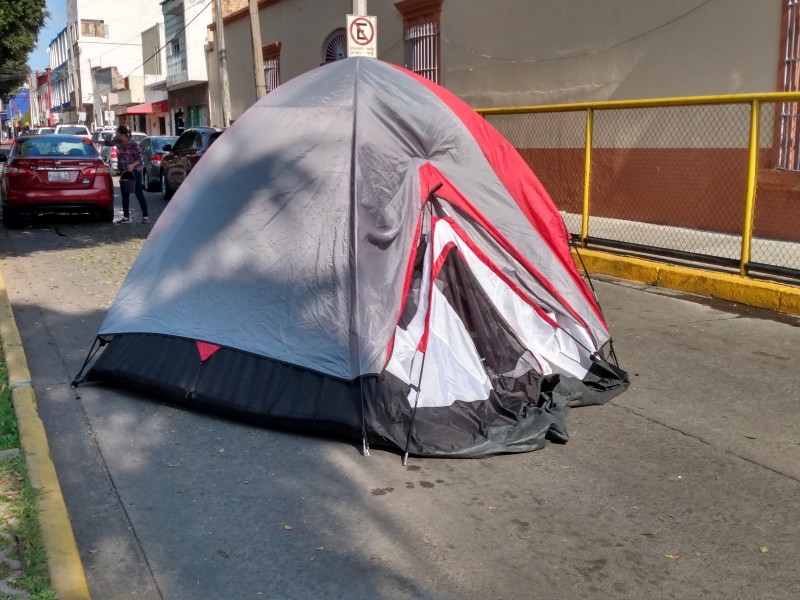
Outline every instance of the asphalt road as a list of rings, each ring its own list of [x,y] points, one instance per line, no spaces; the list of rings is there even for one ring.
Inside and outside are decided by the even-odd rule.
[[[684,295],[612,282],[597,283],[623,365],[632,373],[633,387],[610,405],[573,410],[569,416],[570,443],[530,454],[475,460],[411,460],[405,469],[396,453],[373,450],[370,458],[361,457],[357,445],[259,428],[169,406],[135,394],[95,386],[69,387],[129,266],[150,229],[143,225],[104,225],[64,219],[0,234],[0,260],[29,360],[40,409],[95,600],[383,599],[696,598],[800,598],[800,370],[797,366],[800,331],[797,319],[771,320],[769,314],[723,304],[708,306]],[[152,193],[147,196],[156,216],[165,204]]]

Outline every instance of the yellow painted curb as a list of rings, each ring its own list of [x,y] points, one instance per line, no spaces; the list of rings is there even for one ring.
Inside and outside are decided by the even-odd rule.
[[[644,259],[593,250],[581,249],[580,254],[589,272],[614,276],[620,278],[667,288],[710,296],[755,307],[765,308],[795,315],[800,315],[800,288],[776,283],[751,279],[737,275],[675,265],[664,264]],[[576,263],[580,268],[580,262],[575,254]]]
[[[31,485],[38,493],[39,520],[46,552],[51,584],[59,600],[91,600],[85,575],[55,468],[51,458],[49,446],[43,424],[39,416],[34,391],[30,383],[30,376],[24,351],[8,296],[3,276],[0,271],[0,334],[6,359],[14,407],[16,412],[21,443],[24,452]]]

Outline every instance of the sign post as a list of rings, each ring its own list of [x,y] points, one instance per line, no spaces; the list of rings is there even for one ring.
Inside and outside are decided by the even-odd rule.
[[[347,49],[348,57],[362,57],[377,58],[377,18],[373,16],[347,15]]]

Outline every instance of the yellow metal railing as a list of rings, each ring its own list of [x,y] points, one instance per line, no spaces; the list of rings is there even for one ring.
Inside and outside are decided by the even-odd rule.
[[[800,93],[781,92],[494,108],[477,111],[512,141],[535,172],[546,171],[551,181],[543,181],[547,190],[570,178],[569,189],[554,200],[561,210],[580,218],[580,239],[583,246],[593,241],[590,224],[595,218],[609,235],[599,236],[629,247],[642,247],[672,258],[706,257],[715,264],[736,266],[743,277],[754,270],[800,278],[800,199],[784,201],[800,189],[800,173],[778,171],[772,159],[784,146],[800,153]],[[763,212],[756,214],[761,168],[772,169]],[[580,213],[577,209],[577,151],[583,152]],[[674,219],[664,205],[670,204],[666,189],[672,190],[676,206]],[[563,114],[584,115],[581,132],[575,119],[565,120]],[[743,216],[739,227],[732,225],[732,211]],[[757,242],[758,261],[753,261],[754,238]],[[625,173],[632,183],[625,183]]]

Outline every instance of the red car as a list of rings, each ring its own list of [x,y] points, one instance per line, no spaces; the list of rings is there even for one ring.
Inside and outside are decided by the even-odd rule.
[[[5,162],[0,187],[4,226],[12,228],[21,226],[25,219],[41,213],[92,213],[102,222],[112,222],[114,217],[113,190],[110,169],[102,160],[90,139],[67,135],[37,135],[20,137],[15,140],[8,157],[0,155],[0,164]]]

